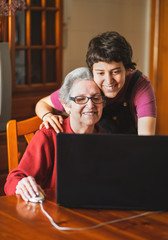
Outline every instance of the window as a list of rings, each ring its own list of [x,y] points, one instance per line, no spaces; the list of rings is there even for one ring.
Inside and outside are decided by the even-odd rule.
[[[52,92],[60,87],[62,80],[62,0],[26,0],[27,7],[25,11],[16,11],[15,16],[9,17],[9,42],[11,51],[12,67],[12,78],[13,100],[13,104],[12,109],[13,113],[13,117],[17,117],[19,113],[15,114],[18,110],[16,109],[21,98],[25,101],[25,106],[28,105],[27,100],[24,100],[23,94],[30,97],[35,96],[32,109],[32,114],[28,111],[30,116],[34,114],[34,108],[37,101],[42,97]],[[24,114],[24,117],[28,116],[28,112]],[[30,104],[31,104],[33,100],[31,99]]]

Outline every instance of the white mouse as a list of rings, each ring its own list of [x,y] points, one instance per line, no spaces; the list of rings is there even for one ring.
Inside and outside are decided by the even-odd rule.
[[[45,199],[44,194],[43,196],[42,192],[39,192],[39,196],[33,197],[28,200],[31,202],[43,202]]]

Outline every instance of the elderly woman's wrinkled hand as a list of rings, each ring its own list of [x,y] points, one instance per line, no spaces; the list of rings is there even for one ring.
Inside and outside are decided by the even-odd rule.
[[[37,184],[35,180],[32,176],[27,176],[29,177],[25,177],[21,179],[18,183],[16,187],[16,192],[14,193],[19,194],[20,194],[23,200],[25,201],[29,201],[29,199],[35,197],[39,195],[39,191],[41,191],[45,196],[44,190],[40,187],[41,186]]]
[[[45,126],[48,130],[49,126],[50,125],[52,126],[56,133],[63,132],[63,129],[61,125],[63,122],[63,117],[60,115],[54,115],[51,113],[47,114],[43,119],[43,123],[40,125],[40,129]]]

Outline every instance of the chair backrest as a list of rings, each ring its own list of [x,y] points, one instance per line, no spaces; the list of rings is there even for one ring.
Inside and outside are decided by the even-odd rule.
[[[18,166],[19,158],[20,158],[18,150],[18,136],[25,136],[27,142],[28,144],[34,135],[35,131],[39,129],[39,127],[42,122],[42,120],[38,117],[36,116],[22,121],[11,120],[7,122],[6,130],[7,136],[7,141],[8,159],[8,168],[9,172]]]

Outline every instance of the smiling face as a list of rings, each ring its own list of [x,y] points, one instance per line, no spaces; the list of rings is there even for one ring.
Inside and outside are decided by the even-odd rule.
[[[94,125],[100,120],[102,113],[103,107],[103,103],[101,103],[97,104],[93,103],[91,99],[86,103],[84,104],[78,104],[71,100],[71,104],[69,108],[65,107],[65,108],[70,114],[70,121],[71,127],[74,132],[79,133],[93,132],[94,128]],[[71,89],[71,93],[70,95],[71,97],[82,96],[92,97],[96,94],[101,94],[100,90],[96,84],[93,80],[81,80],[79,81],[75,81]]]
[[[122,62],[117,62],[113,61],[109,63],[103,62],[98,62],[93,64],[93,72],[94,80],[102,91],[103,91],[104,95],[109,98],[114,98],[124,86],[127,73],[127,71],[124,66]]]

